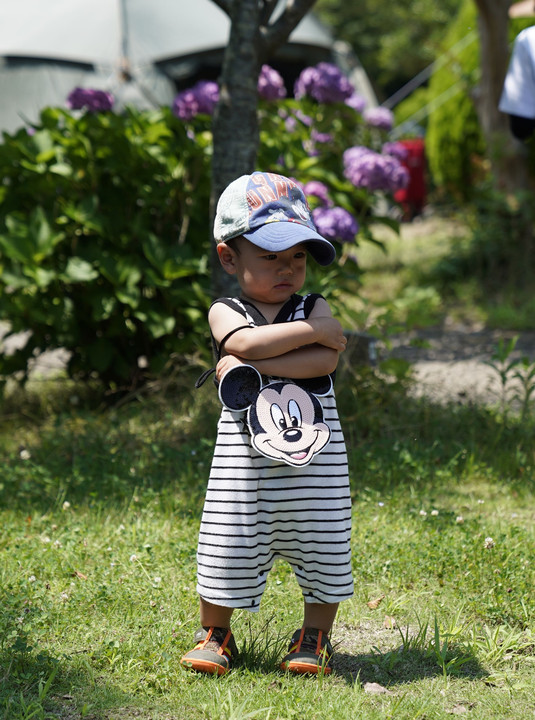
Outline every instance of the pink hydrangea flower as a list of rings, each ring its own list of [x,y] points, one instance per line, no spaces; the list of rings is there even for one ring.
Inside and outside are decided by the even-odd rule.
[[[378,153],[364,146],[355,146],[345,151],[343,156],[345,177],[356,187],[364,187],[371,191],[378,190],[393,192],[407,186],[409,177],[408,171],[395,156]]]
[[[181,92],[175,97],[172,108],[174,114],[180,119],[185,120],[189,120],[199,114],[203,114],[212,115],[215,107],[219,99],[219,88],[216,82],[210,81],[200,81],[192,87]]]
[[[367,124],[380,129],[388,131],[392,129],[394,122],[393,113],[388,108],[380,107],[366,109],[363,113],[363,118]]]

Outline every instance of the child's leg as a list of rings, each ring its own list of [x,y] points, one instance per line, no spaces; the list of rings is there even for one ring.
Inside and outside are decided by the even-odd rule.
[[[197,631],[195,635],[196,645],[194,649],[184,655],[180,661],[183,666],[202,672],[221,675],[226,673],[230,669],[232,661],[238,653],[230,627],[230,620],[234,609],[212,604],[201,598],[200,605],[200,616],[202,628]]]
[[[300,674],[309,673],[315,674],[320,673],[328,674],[332,672],[331,658],[333,650],[328,637],[338,609],[338,603],[329,604],[305,603],[303,627],[295,632],[291,639],[287,655],[283,659],[281,663],[281,669]]]
[[[230,608],[213,604],[201,598],[200,603],[200,615],[201,625],[204,627],[218,627],[228,629],[230,628],[230,622],[233,611],[233,608]]]
[[[339,603],[328,604],[314,603],[305,603],[303,627],[318,629],[329,635],[338,609]]]

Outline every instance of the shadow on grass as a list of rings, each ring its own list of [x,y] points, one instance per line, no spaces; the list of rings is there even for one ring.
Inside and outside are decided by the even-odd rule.
[[[472,474],[489,477],[490,482],[500,477],[513,492],[535,492],[535,447],[533,443],[535,416],[522,419],[513,413],[504,416],[495,409],[476,404],[455,402],[440,404],[425,398],[414,398],[409,395],[407,381],[381,384],[372,374],[342,376],[342,392],[338,391],[338,405],[347,443],[352,478],[356,489],[367,486],[381,493],[409,485],[416,492],[444,488],[445,482],[452,484]]]
[[[20,421],[20,429],[4,423],[0,431],[0,463],[2,470],[0,481],[0,506],[43,514],[61,508],[64,502],[123,509],[135,499],[141,503],[157,500],[162,508],[183,515],[200,514],[208,474],[216,428],[218,408],[210,397],[201,397],[193,409],[190,396],[179,398],[167,396],[104,411],[69,409],[34,422]]]
[[[349,685],[357,682],[363,685],[370,683],[375,683],[386,689],[424,679],[437,677],[445,675],[443,669],[429,651],[417,649],[407,649],[387,653],[382,655],[373,653],[357,654],[335,653],[333,660],[333,672],[343,677]],[[487,673],[479,664],[475,657],[468,657],[459,653],[460,662],[456,664],[456,656],[453,648],[446,658],[446,663],[451,662],[450,669],[447,673],[448,677],[453,677],[476,680],[486,677]]]
[[[109,706],[119,706],[131,700],[131,696],[117,688],[99,680],[97,687],[87,658],[93,655],[92,650],[83,650],[69,656],[52,652],[43,646],[39,635],[24,627],[31,613],[32,604],[19,593],[1,589],[0,594],[0,719],[5,720],[25,720],[54,717],[60,720],[78,720],[83,717],[90,720],[102,717],[82,710],[82,704],[95,705],[98,698],[104,698]],[[76,694],[80,699],[80,708]]]
[[[188,391],[178,396],[167,395],[105,411],[73,410],[58,412],[33,424],[11,422],[0,428],[1,454],[0,502],[13,509],[45,513],[61,506],[63,502],[125,507],[137,496],[141,501],[155,499],[173,512],[184,515],[200,515],[212,453],[219,407],[213,388],[203,388],[195,393]],[[533,422],[526,424],[514,418],[504,418],[484,407],[458,404],[440,405],[408,397],[406,381],[387,383],[360,371],[356,374],[342,372],[337,382],[338,403],[348,448],[351,477],[356,491],[366,486],[380,492],[409,486],[418,492],[425,492],[462,478],[475,469],[490,474],[491,478],[505,478],[511,490],[535,491],[535,453],[533,443]]]

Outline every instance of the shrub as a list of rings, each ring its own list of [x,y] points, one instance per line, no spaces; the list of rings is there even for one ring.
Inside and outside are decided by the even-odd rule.
[[[452,48],[467,35],[467,27],[474,33],[477,27],[477,10],[471,0],[462,5],[457,19],[447,33],[444,53],[450,55],[448,63],[433,73],[429,84],[428,99],[430,103],[439,103],[429,116],[426,148],[430,168],[435,184],[442,187],[457,198],[468,199],[473,185],[475,167],[474,162],[477,157],[481,158],[484,153],[484,144],[472,96],[479,78],[479,44],[476,40],[455,52],[445,48]]]
[[[96,376],[111,388],[132,388],[142,383],[149,373],[158,373],[173,354],[188,352],[196,346],[199,318],[204,318],[208,300],[207,250],[209,239],[204,217],[209,195],[205,133],[189,137],[185,127],[166,109],[145,113],[129,110],[120,116],[109,112],[77,114],[58,109],[45,109],[34,132],[22,129],[12,136],[5,135],[0,150],[0,261],[0,319],[9,322],[10,333],[32,330],[25,346],[8,357],[0,354],[0,375],[4,377],[19,370],[25,380],[29,360],[40,351],[62,347],[70,351],[69,376],[84,379]]]
[[[485,146],[473,98],[477,90],[480,74],[479,42],[476,34],[473,42],[463,44],[469,33],[477,30],[477,7],[471,0],[464,0],[457,18],[446,35],[443,52],[447,62],[432,74],[425,100],[432,109],[428,120],[426,142],[426,151],[434,183],[458,199],[472,200],[474,187],[484,178],[484,162]],[[523,27],[532,24],[532,20],[526,18],[511,20],[509,30],[511,41]]]
[[[219,93],[217,84],[202,82],[180,94],[172,107],[149,112],[127,109],[119,115],[112,112],[113,98],[104,92],[77,88],[68,96],[72,112],[51,107],[42,112],[39,125],[4,137],[0,150],[0,318],[9,325],[9,334],[29,331],[25,345],[10,356],[0,353],[0,379],[16,373],[25,382],[33,356],[43,351],[64,347],[70,354],[67,371],[71,379],[98,379],[110,391],[135,389],[160,372],[172,358],[187,354],[208,355],[210,346],[205,318],[210,298],[208,263],[211,234],[209,224],[211,117]],[[333,240],[341,244],[340,262],[325,274],[311,268],[310,287],[329,296],[335,305],[343,292],[356,293],[359,270],[354,252],[359,236],[370,240],[369,221],[373,218],[378,194],[392,194],[407,178],[391,143],[384,145],[393,120],[389,111],[363,113],[365,104],[336,67],[321,63],[301,84],[302,99],[286,99],[281,77],[264,65],[260,79],[260,139],[258,168],[291,176],[310,189],[310,204]],[[349,148],[368,159],[359,169],[344,163]],[[314,97],[315,86],[321,86],[321,98]]]

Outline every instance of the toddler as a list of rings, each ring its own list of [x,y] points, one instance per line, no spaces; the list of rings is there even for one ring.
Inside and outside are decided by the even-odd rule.
[[[234,608],[258,611],[269,570],[277,557],[288,561],[304,595],[304,624],[294,633],[280,668],[295,673],[331,673],[332,647],[328,638],[340,602],[353,594],[350,548],[351,510],[346,451],[330,377],[347,342],[322,295],[298,295],[305,282],[308,255],[325,267],[335,259],[334,247],[316,231],[304,193],[293,180],[273,173],[256,172],[233,181],[220,196],[213,230],[222,270],[236,276],[241,290],[240,298],[221,298],[212,304],[208,319],[217,354],[216,378],[223,404],[200,528],[197,556],[201,627],[195,635],[196,646],[181,659],[181,665],[202,672],[226,674],[238,652],[230,627]]]

